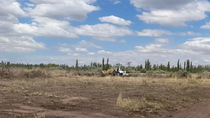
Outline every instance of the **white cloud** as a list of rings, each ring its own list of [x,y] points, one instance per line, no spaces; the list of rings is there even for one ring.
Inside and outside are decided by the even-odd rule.
[[[155,0],[130,0],[130,3],[134,5],[137,8],[141,8],[149,10],[164,9],[175,9],[173,10],[179,9],[185,7],[185,5],[190,3],[194,1],[195,0],[183,0],[185,1],[179,0],[157,0],[159,1]]]
[[[80,54],[78,53],[73,53],[73,56],[80,56]]]
[[[80,44],[76,46],[78,47],[89,48],[96,48],[101,49],[102,47],[94,44],[90,42],[84,41],[86,40],[80,40],[82,41],[78,43]]]
[[[67,52],[68,53],[73,51],[69,48],[60,47],[59,50],[61,52]]]
[[[120,40],[121,43],[126,43],[126,41],[124,40]]]
[[[16,0],[0,0],[0,16],[4,16],[11,15],[18,17],[26,17],[27,15],[21,8],[21,6],[19,2],[16,2]]]
[[[158,29],[152,29],[154,30],[150,29],[145,29],[141,32],[137,32],[137,35],[140,36],[145,36],[154,37],[158,37],[164,35],[173,35],[175,34],[169,31]]]
[[[18,18],[13,15],[7,14],[9,15],[7,15],[3,16],[5,15],[0,16],[0,21],[3,22],[12,23],[10,24],[15,23],[19,23]]]
[[[163,46],[160,44],[151,44],[144,47],[142,46],[136,46],[135,48],[139,51],[145,53],[161,53],[159,52],[163,53],[167,51],[162,48]]]
[[[26,3],[24,4],[27,5],[29,7],[34,7],[35,5],[36,4]]]
[[[85,48],[75,48],[75,51],[80,52],[87,52],[89,51]]]
[[[77,34],[86,36],[99,37],[112,37],[119,36],[132,35],[132,30],[131,32],[128,28],[122,27],[117,27],[113,25],[107,24],[97,24],[95,25],[83,25],[77,28],[76,29]]]
[[[152,56],[158,56],[162,55],[165,59],[165,56],[172,56],[177,55],[181,56],[186,55],[195,55],[199,53],[196,52],[191,50],[181,49],[169,49],[165,48],[162,44],[151,44],[144,47],[142,46],[137,46],[135,47],[138,51],[139,52],[142,54],[142,53],[146,54],[150,54]]]
[[[183,32],[173,33],[169,31],[160,29],[145,29],[140,32],[137,32],[137,35],[140,36],[144,36],[155,37],[159,37],[165,35],[174,35],[189,36],[199,36],[202,34],[200,33],[193,32],[191,31]]]
[[[188,36],[186,35],[191,36],[200,36],[201,34],[202,33],[197,33],[190,31],[186,32],[183,32],[177,33],[182,36]]]
[[[114,41],[109,39],[113,39],[113,37],[119,37],[128,35],[132,35],[134,33],[131,30],[125,27],[117,27],[113,25],[107,24],[97,24],[95,25],[83,25],[77,28],[75,28],[75,30],[78,35],[89,36],[93,37],[94,39],[103,40],[112,41]]]
[[[99,17],[99,20],[102,22],[106,22],[115,24],[119,25],[123,25],[128,26],[126,25],[130,25],[133,23],[129,20],[126,20],[122,18],[112,15],[110,16]]]
[[[159,43],[165,44],[169,43],[169,40],[168,39],[158,38],[154,40]]]
[[[117,4],[122,3],[118,0],[113,3],[113,4]]]
[[[210,48],[209,43],[210,45],[210,39],[208,38],[194,38],[196,39],[191,39],[182,44],[180,47],[175,49],[171,48],[167,48],[165,44],[150,44],[145,46],[139,45],[141,46],[135,46],[135,48],[136,49],[119,52],[113,52],[105,50],[96,51],[94,52],[90,52],[86,54],[72,53],[70,53],[66,56],[49,56],[36,58],[34,57],[27,58],[27,60],[33,60],[38,63],[39,61],[37,60],[45,60],[49,62],[50,58],[55,58],[58,60],[50,60],[56,63],[67,63],[74,66],[76,58],[77,59],[79,59],[79,63],[86,64],[90,64],[90,62],[96,62],[101,63],[102,58],[108,58],[110,59],[110,63],[113,64],[120,63],[125,64],[129,61],[130,61],[134,62],[131,64],[135,65],[144,64],[145,59],[150,59],[151,63],[160,64],[167,64],[168,61],[170,61],[172,65],[176,65],[178,59],[180,59],[182,63],[188,58],[190,58],[193,62],[193,64],[206,64],[208,60],[210,57],[207,53],[209,52]],[[35,58],[36,60],[32,59]]]
[[[61,21],[53,19],[42,17],[35,17],[33,20],[32,24],[24,24],[18,23],[20,24],[13,24],[13,28],[16,34],[19,35],[39,36],[43,37],[62,38],[77,38],[77,35],[73,32],[73,28],[68,25],[70,25],[69,22],[65,21]]]
[[[195,38],[185,42],[182,46],[184,48],[188,50],[191,50],[204,53],[209,53],[210,49],[210,38],[204,37],[198,37],[200,38]]]
[[[108,0],[112,2],[113,2],[114,5],[121,3],[121,1],[119,0]]]
[[[98,6],[94,6],[92,3],[96,2],[96,0],[61,0],[57,1],[53,0],[31,0],[31,2],[36,3],[37,3],[35,7],[33,8],[29,8],[27,9],[31,16],[36,16],[47,17],[55,19],[65,19],[78,21],[82,21],[86,19],[87,18],[87,14],[92,13],[90,12],[96,11],[100,9]]]
[[[210,29],[210,22],[205,23],[207,24],[201,26],[200,28],[203,29]]]
[[[90,52],[86,55],[95,55],[95,53],[94,52]]]
[[[94,37],[95,40],[105,41],[116,42],[116,39],[112,37]]]
[[[111,55],[112,53],[113,52],[102,50],[98,51],[98,54],[103,55]]]
[[[65,52],[70,52],[71,50],[70,49],[74,48],[76,52],[77,51],[82,52],[87,52],[88,50],[87,49],[93,48],[100,49],[103,47],[94,44],[90,42],[83,40],[82,40],[77,44],[69,44],[63,43],[65,44],[60,44],[60,49],[65,50],[69,50]]]
[[[207,17],[206,12],[210,11],[210,3],[206,0],[184,0],[186,1],[180,0],[181,1],[173,0],[169,0],[171,1],[165,0],[158,1],[154,0],[146,0],[148,1],[142,0],[130,0],[133,5],[137,8],[145,9],[150,11],[144,12],[143,11],[141,15],[137,15],[138,18],[148,24],[159,24],[165,26],[171,26],[176,27],[183,26],[187,26],[186,22],[189,21],[198,21],[206,18]],[[162,3],[164,4],[159,4]]]
[[[37,50],[35,49],[45,49],[45,45],[42,43],[37,42],[31,37],[26,36],[16,37],[6,37],[0,36],[0,52],[13,52],[20,53],[33,52]]]

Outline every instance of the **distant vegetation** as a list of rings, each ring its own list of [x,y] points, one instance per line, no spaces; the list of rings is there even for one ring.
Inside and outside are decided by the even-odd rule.
[[[157,64],[152,65],[149,59],[147,60],[145,60],[145,64],[143,65],[133,66],[132,67],[130,62],[128,62],[126,66],[119,63],[114,65],[109,64],[109,58],[105,61],[104,57],[102,60],[102,63],[91,62],[90,65],[87,65],[79,66],[79,62],[80,61],[76,60],[75,66],[69,66],[65,64],[51,64],[53,63],[46,64],[40,63],[42,64],[32,64],[14,63],[6,62],[2,61],[0,64],[0,68],[4,69],[15,68],[34,69],[38,69],[36,68],[43,69],[50,69],[69,70],[74,70],[93,71],[99,71],[106,70],[110,68],[116,68],[117,66],[121,66],[121,70],[125,70],[131,73],[151,73],[151,71],[159,73],[175,72],[184,71],[190,73],[197,73],[206,72],[210,71],[210,65],[193,65],[192,61],[189,60],[189,59],[184,62],[185,63],[180,63],[180,60],[177,61],[177,65],[172,67],[169,61],[166,65],[162,64],[159,65]]]

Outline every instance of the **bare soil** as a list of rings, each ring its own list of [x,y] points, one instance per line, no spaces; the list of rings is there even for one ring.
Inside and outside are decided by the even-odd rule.
[[[130,77],[131,78],[122,78],[112,77],[108,78],[92,77],[73,77],[69,78],[60,78],[38,79],[40,78],[32,79],[0,79],[0,118],[72,118],[142,118],[166,118],[170,117],[175,118],[210,118],[210,87],[208,83],[202,82],[200,83],[201,80],[189,81],[184,80],[168,81],[165,79],[146,79]],[[145,99],[151,103],[160,103],[161,108],[156,108],[149,106],[136,110],[121,108],[116,106],[117,98],[121,92],[124,98],[128,98],[134,100]],[[60,81],[64,81],[64,83],[59,83]],[[71,78],[80,78],[78,79],[73,79]]]

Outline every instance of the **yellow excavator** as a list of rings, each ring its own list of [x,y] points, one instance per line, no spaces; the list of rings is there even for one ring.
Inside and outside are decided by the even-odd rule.
[[[102,71],[102,76],[112,75],[113,76],[117,75],[122,76],[129,76],[127,72],[126,71],[122,71],[119,66],[116,70],[112,68],[109,69],[105,71]]]
[[[108,75],[113,75],[113,74],[115,70],[112,68],[105,71],[102,71],[102,75],[105,75],[103,76]]]

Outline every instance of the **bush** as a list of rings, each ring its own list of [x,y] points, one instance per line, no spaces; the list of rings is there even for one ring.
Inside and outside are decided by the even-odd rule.
[[[8,79],[13,77],[13,73],[9,71],[11,70],[7,69],[1,69],[0,72],[0,78],[7,78]]]
[[[148,71],[146,69],[142,69],[141,68],[140,73],[146,73]]]
[[[26,72],[25,75],[27,78],[35,78],[40,77],[38,78],[43,77],[45,77],[43,78],[48,77],[50,77],[48,76],[50,75],[45,72],[39,69],[38,70],[34,70]]]
[[[185,70],[183,71],[181,70],[177,72],[176,73],[177,78],[191,78],[192,76],[190,73]]]
[[[209,71],[205,71],[201,73],[202,78],[204,78],[209,79],[210,77],[210,72]]]

